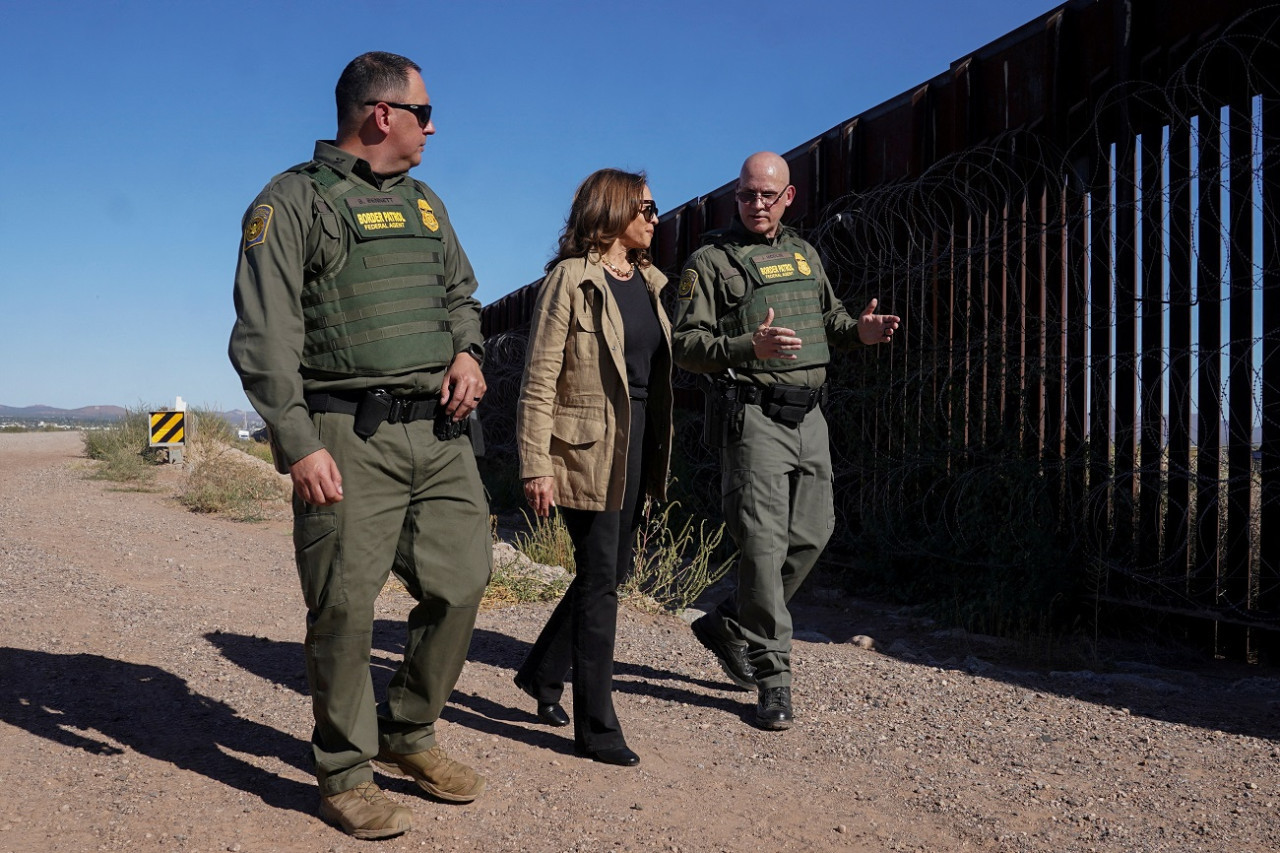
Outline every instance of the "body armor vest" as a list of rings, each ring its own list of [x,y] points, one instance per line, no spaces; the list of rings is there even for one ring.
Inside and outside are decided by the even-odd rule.
[[[746,291],[739,302],[717,321],[721,334],[733,337],[754,331],[765,319],[769,308],[774,309],[773,325],[792,329],[803,342],[795,360],[753,360],[742,365],[746,370],[773,371],[824,366],[830,361],[818,283],[806,258],[800,252],[779,250],[762,244],[737,245],[718,239],[714,244],[721,248],[733,267],[732,274],[740,274],[746,283]]]
[[[340,237],[343,247],[335,262],[305,283],[301,301],[306,326],[302,362],[307,368],[338,376],[376,376],[445,367],[455,355],[447,308],[440,223],[414,182],[407,180],[385,192],[376,192],[324,166],[312,163],[299,169],[312,178],[319,196],[315,204],[322,228],[331,236]]]

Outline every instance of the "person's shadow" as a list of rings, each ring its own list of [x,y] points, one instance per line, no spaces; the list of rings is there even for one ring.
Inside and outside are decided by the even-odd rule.
[[[572,737],[538,724],[531,702],[513,707],[474,693],[455,690],[440,716],[443,720],[497,737],[508,738],[567,754],[572,752]],[[615,666],[615,690],[652,698],[715,707],[744,719],[754,705],[737,698],[714,695],[725,689],[725,684],[698,679],[647,666],[620,661]],[[306,696],[307,690],[303,649],[299,643],[274,641],[235,633],[216,632],[205,636],[231,662],[252,674]],[[398,620],[380,619],[374,621],[370,663],[375,696],[385,697],[386,686],[400,663],[404,645],[404,623]],[[499,632],[477,628],[472,636],[467,660],[514,671],[527,655],[531,644]]]
[[[217,648],[226,659],[248,672],[305,696],[308,692],[303,648],[299,643],[270,641],[258,637],[217,631],[206,635],[206,639]],[[509,707],[477,695],[455,690],[441,714],[441,719],[492,735],[550,745],[556,740],[542,730],[530,731],[517,724],[537,721],[533,712]],[[401,662],[404,646],[404,623],[398,620],[379,619],[374,621],[370,663],[375,696],[384,699],[388,683]],[[528,651],[528,644],[503,635],[477,630],[473,635],[469,660],[492,662],[495,658],[518,663]],[[486,650],[477,657],[477,649]]]
[[[192,690],[185,680],[156,666],[129,663],[94,654],[64,654],[0,647],[0,720],[53,742],[99,756],[121,755],[125,748],[203,775],[253,795],[272,807],[313,813],[316,794],[314,784],[295,781],[253,766],[231,753],[276,757],[311,776],[313,771],[307,766],[308,743],[238,715],[231,706]]]

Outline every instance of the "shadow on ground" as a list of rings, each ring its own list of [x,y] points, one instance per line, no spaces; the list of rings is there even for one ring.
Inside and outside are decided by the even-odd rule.
[[[309,746],[298,739],[238,715],[229,705],[192,690],[184,679],[158,667],[129,663],[93,654],[64,654],[0,647],[0,720],[58,744],[81,750],[89,756],[108,757],[122,754],[127,749],[205,776],[258,797],[269,806],[312,814],[315,803],[315,787],[258,768],[228,753],[274,756],[310,775],[312,770],[304,765]]]

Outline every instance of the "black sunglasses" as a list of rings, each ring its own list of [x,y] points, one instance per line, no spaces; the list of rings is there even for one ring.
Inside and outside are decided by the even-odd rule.
[[[659,210],[656,204],[653,200],[639,200],[639,212],[648,222],[656,222],[659,217]]]
[[[384,101],[372,101],[364,103],[367,105],[375,105],[383,103],[390,107],[401,109],[411,112],[418,120],[420,127],[425,128],[431,119],[432,108],[432,104],[414,104],[396,103]]]

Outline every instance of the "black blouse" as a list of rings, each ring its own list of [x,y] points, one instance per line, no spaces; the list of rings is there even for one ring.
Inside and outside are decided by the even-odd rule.
[[[628,281],[619,280],[606,270],[605,275],[619,310],[624,330],[624,353],[630,397],[639,400],[647,399],[652,360],[662,344],[662,332],[655,309],[643,277],[638,268]]]

